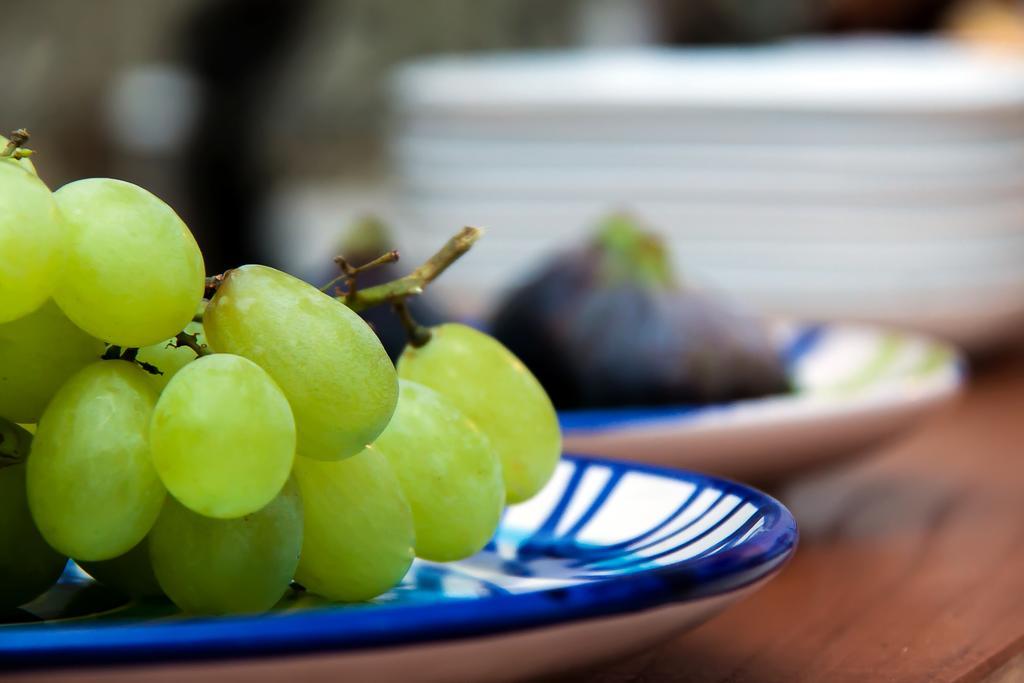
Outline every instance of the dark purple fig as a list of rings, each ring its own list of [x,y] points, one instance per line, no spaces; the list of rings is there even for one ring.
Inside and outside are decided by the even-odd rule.
[[[664,247],[658,239],[638,229],[628,218],[616,217],[608,220],[589,245],[557,256],[506,297],[493,320],[492,332],[536,374],[558,408],[703,404],[782,393],[790,389],[785,368],[760,320],[741,314],[709,294],[679,286],[672,273]]]

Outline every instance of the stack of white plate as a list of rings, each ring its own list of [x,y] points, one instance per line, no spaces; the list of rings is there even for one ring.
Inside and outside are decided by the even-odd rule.
[[[544,53],[437,59],[404,66],[394,80],[398,123],[393,145],[409,227],[403,238],[424,253],[464,223],[490,228],[489,237],[438,284],[479,312],[543,256],[585,236],[602,213],[628,209],[667,237],[684,276],[768,313],[817,318],[851,318],[889,322],[934,332],[975,349],[993,344],[1024,327],[1024,61],[934,41],[859,41],[855,42],[803,42],[763,48]]]

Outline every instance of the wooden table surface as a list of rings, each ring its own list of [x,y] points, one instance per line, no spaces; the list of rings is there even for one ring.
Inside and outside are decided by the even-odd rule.
[[[686,682],[915,681],[934,683],[950,681],[1024,681],[1024,360],[1023,356],[995,362],[977,373],[960,401],[903,441],[878,454],[775,492],[793,511],[801,527],[801,544],[791,563],[766,588],[698,629],[643,655],[559,679],[575,683]]]

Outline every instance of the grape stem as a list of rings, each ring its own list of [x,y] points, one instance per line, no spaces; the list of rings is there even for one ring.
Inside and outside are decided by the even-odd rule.
[[[335,298],[357,312],[382,304],[402,302],[405,298],[422,293],[425,286],[435,279],[460,257],[467,252],[483,233],[483,229],[472,227],[464,227],[461,231],[447,241],[437,252],[409,274],[395,280],[365,289],[340,294]]]
[[[155,375],[163,375],[163,372],[155,366],[147,362],[138,359],[138,354],[140,350],[138,347],[130,347],[125,349],[119,358],[122,360],[134,363],[150,374]]]
[[[391,304],[400,321],[406,334],[408,340],[411,345],[416,348],[420,348],[430,341],[432,335],[429,329],[418,324],[412,316],[407,304],[404,300],[399,300]]]
[[[194,351],[198,357],[209,355],[212,353],[207,347],[198,341],[198,335],[182,331],[177,334],[173,342],[172,342],[176,348],[187,347]]]
[[[205,281],[205,285],[204,298],[212,298],[212,296],[217,290],[223,282],[225,277],[229,271],[222,273],[207,277]]]
[[[358,267],[353,266],[341,255],[335,257],[334,261],[342,271],[342,275],[340,275],[321,287],[321,291],[330,292],[336,289],[338,284],[344,279],[347,289],[338,296],[353,297],[357,291],[357,276],[361,273],[399,260],[399,251],[391,250],[372,260]]]
[[[11,132],[7,144],[0,153],[0,157],[12,157],[16,159],[24,158],[32,155],[32,150],[22,148],[25,143],[29,140],[30,136],[29,132],[25,128],[21,128]]]
[[[355,279],[358,274],[374,267],[397,261],[399,257],[398,252],[393,250],[361,266],[353,267],[341,256],[334,259],[344,273],[323,287],[320,291],[328,291],[340,281],[347,280],[349,290],[337,293],[334,298],[357,312],[387,303],[394,304],[403,302],[407,297],[421,294],[427,284],[434,280],[459,258],[468,251],[485,232],[479,228],[466,226],[451,238],[433,255],[409,274],[401,278],[362,290],[355,289]],[[191,342],[181,337],[194,337],[180,332],[175,341],[178,346],[188,346],[201,355],[208,354],[208,350],[196,341]],[[206,285],[208,295],[222,284],[227,273],[207,278]],[[194,322],[203,322],[203,314],[198,311],[193,317]]]
[[[159,368],[147,362],[139,360],[137,357],[140,350],[138,347],[128,347],[123,349],[117,345],[109,345],[105,352],[101,357],[102,360],[121,360],[135,364],[148,373],[154,375],[162,375],[163,373]]]

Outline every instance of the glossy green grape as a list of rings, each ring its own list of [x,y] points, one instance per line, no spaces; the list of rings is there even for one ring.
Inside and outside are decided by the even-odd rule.
[[[28,315],[0,325],[0,416],[15,422],[32,423],[38,420],[51,397],[70,376],[90,363],[98,360],[104,351],[104,343],[91,337],[71,323],[51,299]]]
[[[501,457],[508,504],[525,501],[538,492],[553,474],[561,452],[561,436],[555,411],[545,391],[525,366],[498,341],[483,333],[461,324],[444,324],[431,329],[432,339],[419,349],[408,345],[398,362],[399,377],[427,385],[446,397],[486,434]]]
[[[213,354],[197,359],[180,370],[161,394],[152,418],[150,437],[153,464],[165,486],[176,499],[195,512],[215,518],[235,518],[257,511],[273,499],[289,477],[295,453],[295,424],[288,401],[269,375],[252,361],[232,354]]]
[[[505,503],[505,493],[500,460],[486,436],[448,400],[430,388],[408,380],[400,380],[399,402],[392,420],[373,446],[386,455],[411,506],[415,527],[415,548],[417,556],[434,561],[452,561],[473,555],[484,547],[498,526]]]
[[[54,292],[60,279],[67,255],[69,236],[67,226],[49,189],[37,177],[15,162],[0,163],[0,323],[8,322],[26,315],[40,307]]]
[[[58,553],[48,545],[36,527],[28,507],[25,482],[26,467],[22,459],[15,464],[0,464],[0,610],[16,607],[30,601],[43,593],[58,580],[67,561],[66,557]],[[16,454],[19,459],[25,458],[30,448],[31,434],[0,418],[0,445],[5,454]]]
[[[162,391],[173,376],[183,367],[197,358],[196,353],[190,348],[186,346],[176,347],[173,337],[152,345],[140,348],[137,357],[138,361],[147,363],[160,370],[161,374],[146,374],[151,383],[158,393]],[[205,335],[202,324],[198,322],[189,322],[184,329],[188,334],[196,334],[198,343],[205,345]]]
[[[96,562],[78,562],[79,566],[96,580],[126,596],[137,599],[160,597],[163,593],[153,571],[149,553],[148,536],[126,553],[108,560]]]
[[[114,179],[92,178],[69,183],[53,194],[70,230],[70,249],[63,279],[53,298],[74,323],[93,336],[121,346],[140,347],[156,343],[180,332],[191,319],[205,289],[205,273],[202,255],[191,233],[174,211],[157,197],[135,185]]]
[[[151,462],[147,433],[157,397],[140,368],[123,360],[93,362],[70,378],[54,396],[40,420],[28,463],[27,484],[29,505],[38,528],[51,546],[69,556],[86,561],[105,560],[124,554],[143,539],[158,515],[166,493]]]
[[[289,480],[276,498],[261,510],[241,518],[226,520],[209,518],[192,512],[170,497],[149,537],[151,564],[160,585],[168,597],[185,612],[201,614],[221,614],[264,611],[271,608],[285,594],[296,569],[303,540],[303,508],[298,489],[293,480]]]
[[[310,591],[332,600],[351,602],[368,600],[388,590],[401,581],[413,560],[414,532],[412,513],[396,476],[383,455],[370,447],[346,460],[330,462],[301,457],[296,459],[295,474],[301,491],[305,514],[304,539],[296,580]]]
[[[204,326],[210,346],[216,351],[241,355],[263,367],[282,388],[293,410],[298,434],[298,454],[311,458],[333,460],[354,455],[381,434],[392,414],[397,400],[397,380],[393,366],[376,336],[361,318],[338,301],[294,277],[265,266],[249,265],[230,271],[205,311]]]

